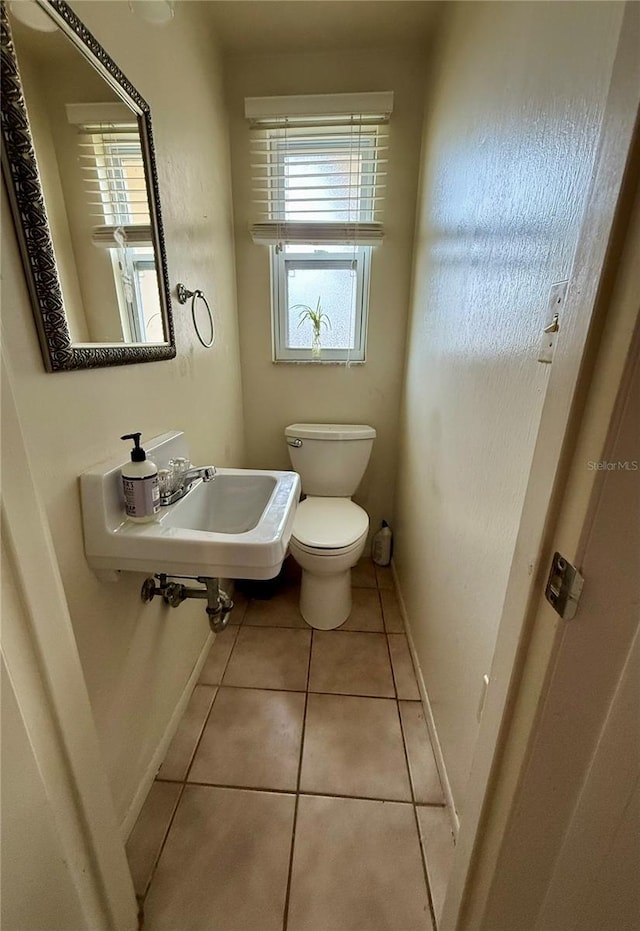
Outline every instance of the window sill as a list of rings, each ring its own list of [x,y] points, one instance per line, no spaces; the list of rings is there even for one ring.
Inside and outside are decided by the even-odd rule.
[[[336,367],[353,366],[361,366],[365,364],[366,360],[324,360],[272,360],[272,364],[276,365],[295,366],[332,366]]]

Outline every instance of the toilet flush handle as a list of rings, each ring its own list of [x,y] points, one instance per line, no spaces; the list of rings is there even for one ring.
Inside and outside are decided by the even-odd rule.
[[[292,439],[288,438],[287,439],[287,443],[289,446],[297,448],[302,447],[303,443],[303,441],[299,438]]]

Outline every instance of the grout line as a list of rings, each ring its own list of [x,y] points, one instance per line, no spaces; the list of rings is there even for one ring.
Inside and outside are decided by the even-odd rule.
[[[397,703],[399,701],[398,692],[398,685],[396,679],[396,675],[394,667],[390,644],[389,639],[389,635],[385,633],[385,642],[387,647],[388,657],[392,675],[392,679],[394,690],[394,698]]]
[[[389,638],[391,635],[387,633],[386,635],[386,639],[389,656],[389,659],[392,671],[392,675],[394,684],[396,701],[400,701],[398,676],[397,675],[393,659],[393,654],[391,648],[391,642]]]
[[[379,606],[382,619],[383,631],[387,636],[388,632],[384,612],[383,601],[381,591],[379,587],[375,590],[377,590]],[[377,574],[376,576],[376,583],[377,581]]]
[[[184,783],[177,780],[165,779],[158,777],[155,781],[166,785],[195,786],[209,788],[219,788],[243,791],[276,794],[293,795],[297,792],[295,788],[287,789],[279,789],[271,787],[218,783],[210,783],[193,780]],[[344,798],[356,800],[363,800],[381,802],[395,802],[399,804],[414,804],[410,799],[403,799],[362,795],[354,795],[343,793],[335,793],[324,791],[302,790],[299,795],[327,798]],[[446,809],[446,803],[426,802],[415,802],[416,808]]]
[[[408,746],[406,741],[400,708],[400,702],[397,678],[393,662],[389,634],[385,626],[387,648],[392,674],[395,692],[395,703],[400,729],[411,796],[411,800],[418,838],[418,842],[431,918],[434,930],[437,928],[432,894],[429,882],[425,852],[422,841],[411,768],[409,760]],[[381,601],[380,589],[377,590]]]
[[[413,809],[423,871],[433,929],[437,931],[437,924],[435,910],[428,869],[425,845],[423,841],[421,827],[418,815],[418,807],[447,807],[443,805],[435,806],[431,804],[417,804],[412,773],[409,757],[408,742],[406,738],[400,707],[400,699],[396,684],[396,703],[401,732],[406,764],[408,772],[410,788],[413,802]],[[395,685],[396,680],[391,655],[391,647],[389,639],[389,634],[387,630],[387,642]],[[412,657],[410,663],[417,683],[417,676]],[[406,638],[406,618],[402,615],[404,633]],[[394,587],[397,598],[397,580],[394,575]],[[429,742],[431,745],[431,737],[429,733]]]
[[[217,684],[216,691],[214,697],[210,706],[190,759],[184,779],[182,781],[186,784],[198,750],[212,711],[220,690],[222,684]],[[220,683],[223,681],[229,663],[236,646],[239,634],[239,631],[234,640],[220,677]],[[215,640],[212,648],[215,646]]]
[[[306,722],[309,694],[310,675],[314,634],[313,628],[311,628],[311,636],[307,671],[305,697],[299,756],[293,821],[292,828],[291,846],[284,906],[283,919],[283,931],[287,931],[289,907],[291,888],[293,861],[295,848],[295,840],[300,794],[301,773],[306,726]]]
[[[260,685],[247,686],[233,685],[224,683],[218,686],[209,686],[221,688],[247,690],[247,689],[254,690],[284,692],[295,694],[305,694],[305,691],[301,689],[294,689],[283,687],[272,687]],[[333,696],[363,698],[381,699],[385,700],[396,701],[395,695],[380,695],[357,693],[331,692],[314,689],[308,689],[310,694],[315,694]],[[413,701],[419,703],[421,699],[400,699],[404,701]]]
[[[342,799],[359,800],[383,803],[393,803],[403,805],[414,805],[412,798],[403,799],[384,797],[379,797],[322,791],[305,790],[298,792],[300,796],[335,799]],[[256,786],[237,785],[222,783],[209,783],[198,781],[191,781],[183,785],[211,788],[291,796],[298,794],[297,789],[279,789]],[[415,806],[423,808],[445,809],[446,805],[431,803],[420,803]],[[166,783],[171,783],[171,780],[157,780]],[[174,784],[182,784],[174,782]]]
[[[298,694],[302,695],[306,694],[306,690],[302,688],[294,689],[290,689],[282,687],[277,688],[258,685],[244,686],[224,684],[221,684],[217,687],[231,690],[248,691],[264,691],[285,692],[289,694]]]
[[[413,807],[416,826],[421,859],[422,863],[432,923],[434,931],[437,931],[437,922],[435,913],[435,909],[428,871],[425,845],[423,842],[421,826],[418,815],[418,806],[414,803]]]
[[[268,624],[263,623],[257,624],[253,624],[246,622],[240,626],[265,630],[271,629],[309,631],[310,627],[305,622],[304,626],[289,624],[276,624],[272,623]],[[384,620],[381,627],[376,629],[368,628],[345,628],[343,625],[349,622],[345,620],[344,624],[337,628],[333,628],[327,631],[321,632],[373,633],[384,634],[388,633],[384,625]]]
[[[149,892],[162,854],[164,850],[187,784],[190,771],[211,713],[220,690],[220,685],[206,687],[215,687],[215,692],[193,750],[183,780],[163,780],[156,777],[155,781],[179,782],[182,786],[178,799],[168,825],[157,856],[154,861],[148,882],[141,900],[141,908],[144,913],[144,903]],[[237,641],[237,633],[220,677],[222,679],[224,675]],[[216,645],[214,640],[211,649]]]
[[[411,767],[409,757],[408,743],[405,735],[400,706],[400,700],[396,699],[396,705],[405,757],[405,762],[408,773],[412,804],[418,839],[419,848],[432,923],[434,931],[437,929],[433,899],[431,890],[427,865],[425,849],[422,840],[421,829],[417,811],[418,807],[416,800]]]
[[[185,784],[188,782],[188,777],[201,742],[211,714],[220,690],[218,685],[213,699],[205,717],[203,724],[200,730],[193,750],[190,756],[189,762],[186,770],[185,775],[181,781]]]
[[[144,925],[144,906],[152,884],[161,857],[168,839],[169,834],[176,816],[185,788],[185,783],[181,783],[181,788],[177,800],[163,836],[160,846],[151,868],[148,880],[143,893],[139,897],[140,910],[142,914],[142,919],[140,924],[141,929]]]
[[[460,827],[460,821],[456,807],[440,741],[433,714],[430,698],[416,649],[408,614],[394,562],[392,568],[396,595],[405,630],[407,641],[418,686],[431,746],[434,753],[439,780],[442,788],[455,842],[457,841]]]
[[[221,672],[219,675],[219,681],[217,682],[208,683],[200,681],[196,684],[203,685],[207,685],[216,687],[220,687],[232,654],[237,642],[240,630],[240,626],[233,624],[233,628],[236,632],[228,655]],[[211,649],[212,651],[215,647],[215,639]],[[225,630],[229,630],[228,626]]]

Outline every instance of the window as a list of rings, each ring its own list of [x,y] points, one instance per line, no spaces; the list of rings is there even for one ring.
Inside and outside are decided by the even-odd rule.
[[[254,149],[254,188],[262,219],[251,226],[254,241],[271,246],[272,305],[275,361],[311,361],[318,357],[317,336],[321,346],[322,361],[364,361],[372,246],[382,240],[382,226],[379,219],[383,188],[383,136],[381,129],[392,107],[392,93],[296,98],[254,98],[246,100],[246,112],[252,122]],[[307,309],[323,314],[315,324]],[[363,113],[362,103],[371,107]]]
[[[272,279],[274,291],[272,302],[277,311],[274,317],[274,336],[275,358],[284,361],[305,361],[314,359],[314,331],[311,322],[304,318],[302,307],[310,307],[315,311],[319,299],[322,310],[327,316],[320,324],[321,358],[327,361],[364,361],[365,353],[370,253],[370,248],[336,247],[321,249],[299,246],[284,246],[280,252],[272,246]]]

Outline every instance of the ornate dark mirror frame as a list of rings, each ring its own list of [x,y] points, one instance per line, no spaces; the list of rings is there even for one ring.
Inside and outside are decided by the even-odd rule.
[[[13,211],[45,365],[52,372],[157,361],[174,358],[176,353],[158,183],[149,106],[93,36],[63,0],[49,0],[42,4],[108,83],[121,88],[140,112],[139,124],[145,160],[148,194],[160,292],[167,342],[162,344],[136,345],[116,344],[72,345],[66,318],[62,292],[18,67],[5,2],[0,3],[1,56],[2,166]]]

